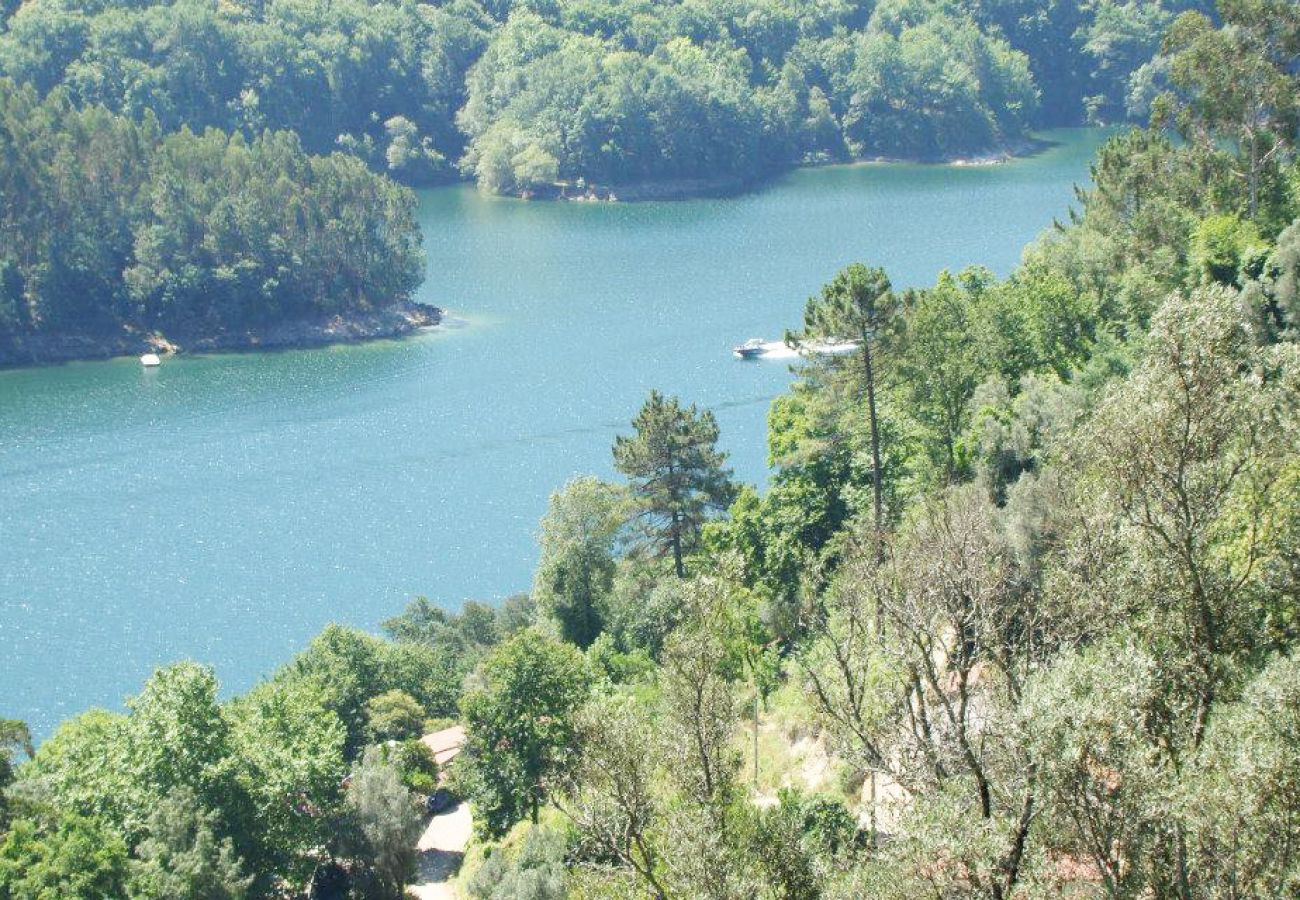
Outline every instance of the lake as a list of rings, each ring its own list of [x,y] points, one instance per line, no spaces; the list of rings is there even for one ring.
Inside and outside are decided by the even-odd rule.
[[[449,309],[458,324],[403,341],[305,351],[178,358],[149,371],[131,359],[0,373],[0,717],[26,719],[40,738],[61,719],[96,704],[117,707],[158,665],[187,656],[214,665],[226,692],[245,690],[296,652],[331,620],[373,629],[420,593],[455,609],[466,597],[493,600],[529,587],[537,524],[550,493],[579,472],[613,475],[609,448],[653,387],[714,410],[738,477],[762,483],[767,406],[791,379],[786,363],[736,361],[729,348],[751,336],[774,339],[799,322],[804,300],[847,262],[885,265],[897,287],[932,283],[938,271],[979,263],[1006,275],[1028,241],[1065,214],[1103,133],[1091,130],[1049,132],[1056,146],[1034,157],[991,167],[869,165],[800,170],[748,196],[672,203],[552,204],[484,197],[468,186],[423,192],[420,211],[429,270],[419,298]]]

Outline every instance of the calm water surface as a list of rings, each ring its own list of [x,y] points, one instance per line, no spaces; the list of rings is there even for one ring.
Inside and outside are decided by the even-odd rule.
[[[27,719],[42,737],[61,719],[92,705],[117,706],[159,664],[187,656],[213,664],[227,691],[244,690],[298,650],[330,620],[372,628],[419,593],[456,608],[464,598],[494,599],[527,588],[536,553],[534,533],[549,494],[576,473],[612,474],[608,447],[652,387],[714,409],[738,476],[763,480],[765,411],[790,378],[785,363],[740,363],[728,348],[751,335],[775,338],[799,320],[804,299],[842,265],[858,260],[886,265],[896,285],[929,284],[939,270],[981,262],[1002,275],[1014,268],[1023,245],[1064,213],[1102,135],[1093,131],[1053,132],[1059,146],[1039,156],[996,167],[861,166],[800,171],[753,195],[730,199],[636,205],[535,204],[482,197],[467,187],[426,192],[420,206],[429,270],[420,298],[450,309],[466,324],[408,340],[322,350],[175,359],[152,371],[129,360],[0,373],[0,716]]]

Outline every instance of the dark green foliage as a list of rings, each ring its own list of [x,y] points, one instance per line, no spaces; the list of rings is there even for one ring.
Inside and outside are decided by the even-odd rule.
[[[421,262],[413,196],[344,156],[307,157],[293,134],[265,132],[251,140],[210,130],[197,135],[186,129],[163,138],[152,114],[140,125],[97,108],[73,109],[61,93],[41,103],[31,89],[0,79],[0,155],[6,160],[0,182],[0,339],[54,335],[121,336],[125,329],[162,330],[179,337],[210,336],[279,322],[375,308],[406,298],[420,280]]]
[[[658,554],[671,554],[678,577],[685,577],[685,557],[694,548],[703,525],[711,513],[724,509],[736,491],[730,480],[730,470],[724,467],[726,454],[715,449],[719,431],[712,412],[682,407],[678,400],[653,391],[632,422],[636,435],[617,437],[613,449],[615,467],[628,478],[640,526]]]
[[[137,846],[131,873],[131,896],[140,900],[169,900],[182,897],[197,900],[241,900],[248,892],[253,877],[244,874],[241,861],[236,857],[230,839],[218,839],[216,831],[216,816],[202,809],[193,793],[184,788],[163,797],[146,824],[147,837]]]
[[[463,2],[438,6],[356,0],[301,3],[254,0],[248,3],[220,4],[206,0],[182,0],[124,4],[84,4],[59,0],[38,0],[24,4],[0,40],[0,72],[45,92],[61,86],[77,104],[99,104],[136,119],[151,112],[167,132],[187,126],[198,133],[210,127],[256,136],[266,129],[295,131],[311,153],[325,153],[341,146],[378,168],[410,181],[447,175],[446,157],[459,152],[459,138],[451,119],[462,98],[464,71],[482,49],[489,21],[477,3]]]
[[[751,825],[751,852],[764,871],[765,881],[772,889],[772,896],[781,900],[816,900],[823,896],[824,871],[837,854],[850,849],[858,830],[854,818],[840,801],[826,797],[804,797],[794,790],[782,789],[775,806],[757,812]]]

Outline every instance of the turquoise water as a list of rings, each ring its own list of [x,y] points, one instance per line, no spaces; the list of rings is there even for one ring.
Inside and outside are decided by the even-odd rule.
[[[464,324],[407,340],[319,350],[173,359],[154,371],[127,360],[0,373],[0,717],[26,718],[42,736],[59,720],[92,705],[117,706],[158,664],[188,656],[214,665],[227,691],[243,690],[291,656],[330,620],[372,628],[419,593],[455,608],[466,598],[494,599],[527,588],[536,554],[534,536],[549,493],[577,473],[611,474],[609,446],[653,387],[714,409],[738,476],[763,480],[765,411],[790,378],[785,363],[736,361],[728,348],[752,335],[776,339],[799,319],[804,299],[841,266],[856,259],[886,266],[897,286],[931,283],[938,270],[982,262],[1002,275],[1014,267],[1023,245],[1065,213],[1102,134],[1089,130],[1052,134],[1061,143],[1037,157],[995,167],[858,166],[799,171],[757,193],[737,198],[637,205],[548,204],[484,198],[468,187],[428,191],[421,198],[429,274],[420,298],[447,308]]]

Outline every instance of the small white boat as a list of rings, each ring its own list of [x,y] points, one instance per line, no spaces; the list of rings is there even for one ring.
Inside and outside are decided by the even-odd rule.
[[[150,352],[152,353],[146,353],[140,356],[140,363],[146,367],[156,367],[161,364],[161,360],[158,354]]]
[[[734,355],[742,359],[754,359],[760,357],[766,352],[767,346],[766,342],[760,338],[752,338],[733,348]]]

